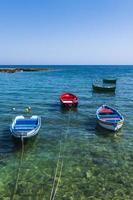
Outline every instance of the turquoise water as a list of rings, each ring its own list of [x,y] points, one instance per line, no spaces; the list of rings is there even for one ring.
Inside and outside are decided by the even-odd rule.
[[[133,198],[133,104],[133,66],[48,66],[59,70],[44,72],[22,72],[10,74],[4,73],[0,73],[0,114],[1,118],[0,123],[0,200],[6,200],[10,199],[21,200],[43,199],[72,200],[129,200]],[[40,115],[42,119],[42,125],[40,130],[38,136],[24,143],[23,150],[21,144],[14,140],[10,135],[9,126],[16,115],[20,114],[29,115],[24,111],[27,106],[32,106],[32,114]],[[119,110],[123,115],[125,119],[125,123],[122,128],[116,135],[96,128],[96,120],[95,116],[96,110],[100,105],[105,103]],[[116,94],[100,94],[92,92],[92,80],[108,75],[112,75],[118,78],[117,83]],[[79,97],[79,104],[77,110],[66,112],[61,109],[59,99],[59,95],[66,90],[75,94]]]

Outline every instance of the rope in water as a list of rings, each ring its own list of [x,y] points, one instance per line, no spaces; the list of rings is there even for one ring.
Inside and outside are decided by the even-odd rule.
[[[50,200],[54,200],[58,189],[59,187],[59,183],[61,182],[61,178],[64,161],[63,163],[63,156],[65,149],[65,144],[63,149],[61,152],[61,140],[60,143],[60,149],[58,158],[56,167],[55,174],[52,187],[50,198]],[[66,141],[69,132],[70,124],[70,113],[69,111],[68,119],[68,123],[67,130],[65,135],[65,139]],[[59,168],[59,173],[58,180],[57,178],[58,170]],[[60,170],[59,167],[59,163],[60,165]],[[57,183],[56,183],[56,179],[57,179]],[[55,187],[55,183],[56,185]]]
[[[24,149],[24,140],[22,136],[21,139],[21,143],[22,141],[21,145],[22,143],[21,154],[19,165],[17,172],[16,180],[13,192],[11,197],[10,200],[14,200],[15,199],[15,195],[18,187],[18,182],[19,180],[21,167],[23,159]]]
[[[59,166],[61,155],[61,140],[60,143],[60,149],[58,158],[57,162],[56,167],[54,178],[52,188],[50,198],[50,200],[52,200],[53,196],[54,190],[55,185],[57,176]]]
[[[62,171],[63,167],[63,160],[62,158],[61,164],[59,176],[57,182],[57,183],[53,196],[52,200],[54,200],[59,186],[59,184],[61,180]]]

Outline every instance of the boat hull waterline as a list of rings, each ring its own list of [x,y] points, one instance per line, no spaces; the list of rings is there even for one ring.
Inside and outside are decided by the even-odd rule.
[[[111,86],[107,85],[102,85],[96,84],[92,84],[93,91],[98,92],[115,92],[116,86],[114,85],[109,85]]]

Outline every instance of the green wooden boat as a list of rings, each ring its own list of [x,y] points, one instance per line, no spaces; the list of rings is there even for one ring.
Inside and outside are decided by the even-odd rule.
[[[112,84],[110,85],[103,84],[97,83],[93,83],[92,85],[93,91],[98,92],[115,92],[116,87],[117,86],[113,84],[112,86]]]
[[[103,83],[111,83],[115,84],[117,80],[116,78],[106,77],[108,78],[103,78]]]

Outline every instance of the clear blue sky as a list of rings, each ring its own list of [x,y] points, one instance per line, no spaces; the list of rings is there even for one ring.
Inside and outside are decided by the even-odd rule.
[[[0,64],[133,64],[133,0],[0,0]]]

